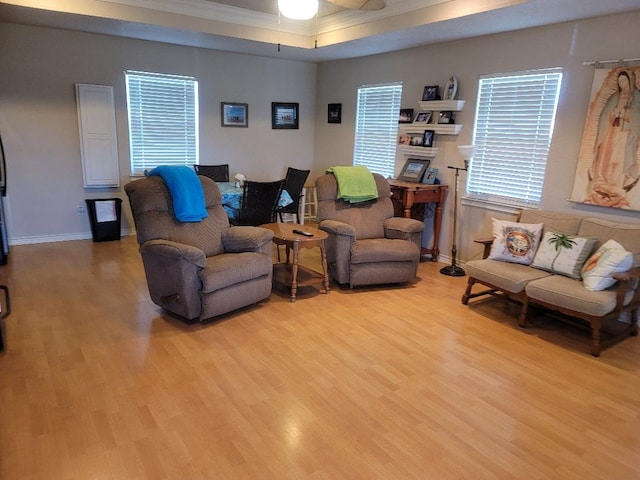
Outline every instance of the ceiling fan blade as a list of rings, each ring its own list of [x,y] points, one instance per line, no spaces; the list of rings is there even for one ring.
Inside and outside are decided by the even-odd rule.
[[[386,7],[386,4],[384,0],[327,0],[328,2],[344,8],[358,10],[372,11],[376,10],[380,10]]]

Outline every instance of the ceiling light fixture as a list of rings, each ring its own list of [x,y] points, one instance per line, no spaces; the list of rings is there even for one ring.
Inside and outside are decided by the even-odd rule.
[[[317,14],[319,4],[318,0],[278,0],[278,7],[281,14],[288,18],[298,20],[309,20]]]

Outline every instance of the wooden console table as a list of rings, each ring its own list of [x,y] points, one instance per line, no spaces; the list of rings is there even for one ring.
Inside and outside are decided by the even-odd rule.
[[[442,219],[442,213],[448,186],[444,185],[432,185],[394,180],[389,180],[392,197],[396,211],[396,215],[419,220],[424,221],[425,204],[430,203],[435,203],[435,212],[433,218],[433,244],[432,248],[421,247],[421,255],[431,254],[431,261],[436,262],[439,254],[439,250],[438,245]]]

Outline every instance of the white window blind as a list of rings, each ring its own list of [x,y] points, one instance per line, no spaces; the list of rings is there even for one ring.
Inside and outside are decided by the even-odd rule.
[[[540,202],[544,182],[546,165],[553,132],[554,123],[562,77],[561,68],[516,73],[506,75],[482,77],[479,81],[477,108],[474,131],[475,151],[468,176],[467,189],[468,196],[517,206],[537,206]]]
[[[393,84],[358,87],[354,155],[353,164],[367,166],[372,172],[382,174],[385,178],[394,176],[395,169],[398,123],[402,90],[402,84]]]
[[[127,93],[131,163],[132,175],[141,175],[145,169],[150,169],[160,165],[191,165],[199,163],[198,112],[198,81],[191,77],[134,71],[125,71]]]

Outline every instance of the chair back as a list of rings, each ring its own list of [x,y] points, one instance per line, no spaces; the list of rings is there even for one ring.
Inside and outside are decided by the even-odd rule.
[[[288,167],[283,188],[289,194],[293,201],[292,203],[285,206],[277,207],[277,212],[281,214],[285,213],[296,214],[298,223],[300,223],[299,214],[299,208],[303,190],[306,181],[310,173],[310,170],[302,170],[290,167]]]
[[[222,164],[218,165],[194,165],[194,171],[199,175],[207,176],[217,182],[229,182],[229,164]]]
[[[200,222],[181,222],[176,219],[171,195],[164,180],[158,176],[150,176],[126,184],[124,188],[128,196],[135,225],[139,245],[151,240],[163,239],[193,246],[202,249],[207,257],[223,253],[222,239],[222,231],[229,228],[229,223],[227,215],[222,206],[220,192],[215,182],[205,176],[198,176],[203,188],[205,199],[205,204],[208,216]]]
[[[246,180],[244,184],[242,201],[237,223],[241,225],[257,226],[263,224],[276,222],[276,208],[284,183],[284,179],[272,182],[259,182]]]
[[[384,221],[394,216],[394,211],[389,184],[383,176],[373,173],[378,192],[378,198],[374,200],[355,204],[351,204],[338,198],[338,186],[334,174],[325,174],[317,178],[315,182],[318,205],[317,216],[318,224],[323,220],[336,220],[351,225],[356,229],[356,239],[375,238],[384,238]]]

